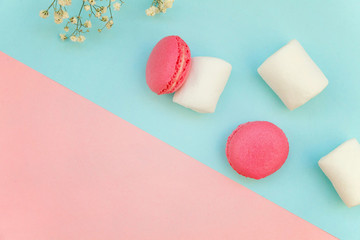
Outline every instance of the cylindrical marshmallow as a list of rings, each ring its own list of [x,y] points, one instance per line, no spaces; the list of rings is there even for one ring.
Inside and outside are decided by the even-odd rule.
[[[352,139],[345,142],[319,161],[319,165],[322,170],[325,174],[330,180],[341,198],[348,207],[352,207],[360,204],[360,145],[356,139]]]
[[[297,40],[292,40],[286,45],[271,56],[258,68],[258,72],[265,81],[275,92],[289,109],[292,110],[302,105],[320,93],[328,84],[328,80],[319,68],[313,61]]]
[[[187,79],[185,83],[175,94],[173,98],[174,102],[198,112],[203,113],[212,113],[215,111],[218,100],[225,87],[231,72],[232,66],[228,63],[221,59],[210,57],[194,57],[192,60],[192,65]]]

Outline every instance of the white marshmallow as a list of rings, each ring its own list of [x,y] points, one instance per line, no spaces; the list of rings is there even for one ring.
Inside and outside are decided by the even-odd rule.
[[[231,72],[232,66],[223,60],[211,57],[193,57],[192,59],[191,68],[187,79],[183,86],[174,94],[173,101],[174,102],[198,112],[203,113],[212,113],[215,111],[218,100],[225,87]]]
[[[286,45],[271,56],[258,68],[258,72],[265,81],[275,92],[289,109],[292,110],[302,105],[320,93],[328,84],[328,80],[297,40],[292,40]]]
[[[319,165],[322,170],[325,174],[330,180],[335,188],[337,192],[344,202],[348,207],[352,207],[360,204],[360,145],[356,139],[352,139],[345,142],[319,161]]]

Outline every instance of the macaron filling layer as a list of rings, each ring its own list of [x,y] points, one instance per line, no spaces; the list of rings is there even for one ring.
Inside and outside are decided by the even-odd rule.
[[[184,79],[186,78],[189,71],[186,72],[187,68],[188,69],[191,62],[191,58],[187,58],[187,56],[191,54],[189,54],[189,49],[185,42],[179,37],[176,37],[179,52],[177,61],[176,61],[174,74],[171,79],[167,86],[159,93],[162,94],[166,94],[171,93],[177,90],[177,89],[182,86],[180,84],[184,83]]]

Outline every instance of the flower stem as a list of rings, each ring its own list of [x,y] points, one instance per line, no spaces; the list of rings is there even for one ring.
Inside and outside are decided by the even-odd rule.
[[[56,0],[54,0],[48,8],[47,11],[53,6]]]

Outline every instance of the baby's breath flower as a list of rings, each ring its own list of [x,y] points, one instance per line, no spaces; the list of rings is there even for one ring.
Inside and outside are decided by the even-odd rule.
[[[77,39],[77,41],[81,43],[85,41],[86,39],[86,37],[82,35],[80,35]]]
[[[93,27],[92,26],[92,24],[90,20],[89,20],[84,23],[84,27],[89,28]]]
[[[158,8],[154,6],[149,7],[151,8],[146,9],[145,13],[146,13],[147,16],[154,16],[158,13],[160,12]]]
[[[109,18],[108,16],[103,16],[101,20],[101,21],[106,22],[110,19]]]
[[[62,17],[64,13],[64,12],[61,8],[59,11],[55,12],[58,16]]]
[[[51,3],[47,10],[41,10],[39,14],[41,18],[46,18],[50,15],[49,10],[54,14],[54,21],[58,24],[64,22],[64,19],[68,19],[66,24],[63,29],[64,29],[65,33],[59,34],[61,40],[65,40],[69,39],[74,42],[84,42],[86,39],[84,34],[89,32],[92,27],[92,23],[97,19],[103,23],[102,27],[97,28],[98,32],[102,32],[105,28],[110,29],[114,25],[112,8],[116,11],[120,10],[121,7],[125,0],[82,0],[83,2],[77,15],[73,15],[70,19],[67,7],[72,4],[72,0],[51,0]],[[158,1],[164,2],[164,0],[153,0],[153,5],[158,6]],[[92,16],[97,17],[91,21],[90,20]],[[67,35],[68,31],[73,32]],[[89,11],[86,14],[85,11]],[[105,16],[106,13],[109,16]]]
[[[54,20],[56,24],[59,24],[63,22],[63,18],[62,17],[59,13],[55,12],[54,15]]]
[[[69,16],[68,12],[64,11],[63,10],[62,18],[65,19],[69,18]]]
[[[159,13],[159,12],[166,13],[167,9],[172,8],[172,6],[174,2],[174,0],[153,0],[151,7],[149,8],[145,11],[146,15],[151,16],[153,16]]]
[[[121,7],[121,4],[119,2],[115,2],[113,5],[115,11],[119,11]]]
[[[77,40],[77,37],[73,35],[71,37],[70,35],[70,40],[74,42],[78,41]]]
[[[76,24],[77,24],[77,18],[75,17],[71,17],[70,20],[71,23]]]
[[[67,39],[66,35],[64,34],[60,34],[60,39],[64,41],[65,40]]]
[[[158,6],[159,11],[163,13],[166,13],[167,7],[166,9],[163,2],[160,2]]]
[[[101,13],[104,14],[107,12],[107,8],[108,7],[104,6],[100,8]]]
[[[110,20],[110,21],[106,23],[106,27],[107,29],[111,29],[111,28],[113,25],[113,20]]]
[[[64,6],[70,6],[72,2],[72,0],[60,0],[58,1],[59,5]]]
[[[165,0],[164,3],[164,8],[169,9],[167,8],[172,8],[172,6],[174,2],[174,0]]]
[[[88,0],[89,4],[93,6],[97,3],[96,2],[95,0]]]
[[[40,14],[40,17],[45,19],[46,18],[49,16],[49,12],[46,10],[41,10],[39,16]]]

